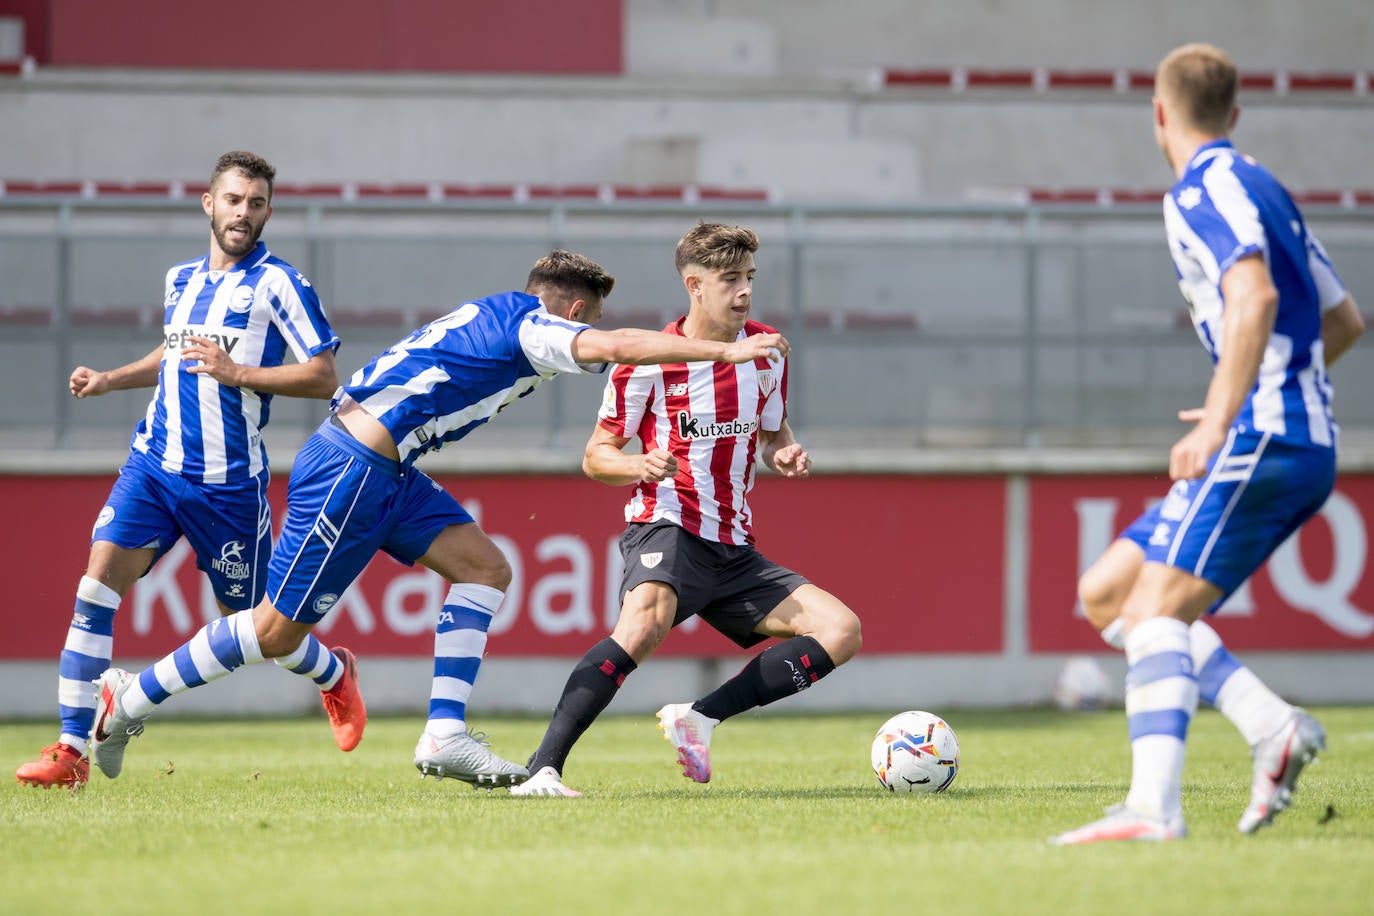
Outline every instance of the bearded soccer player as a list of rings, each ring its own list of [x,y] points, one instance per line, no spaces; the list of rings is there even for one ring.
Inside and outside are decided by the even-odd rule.
[[[782,354],[734,366],[696,362],[650,367],[619,367],[611,374],[596,427],[586,447],[583,466],[589,477],[611,485],[634,486],[625,514],[629,526],[619,542],[625,566],[620,616],[611,634],[591,648],[572,670],[542,742],[527,764],[532,778],[510,790],[516,795],[572,797],[581,794],[562,782],[570,749],[614,697],[626,678],[653,653],[676,625],[696,614],[743,648],[774,638],[779,640],[752,658],[736,676],[696,703],[668,704],[656,714],[665,737],[675,748],[685,776],[701,784],[711,779],[710,743],[714,727],[727,718],[799,693],[851,658],[862,644],[859,619],[839,599],[762,555],[753,544],[752,515],[746,497],[754,482],[756,461],[787,478],[805,478],[811,461],[786,422],[787,363]],[[748,228],[702,223],[684,235],[676,248],[676,265],[690,301],[689,313],[668,326],[667,333],[685,338],[734,342],[772,333],[774,329],[749,319],[758,237]],[[640,455],[624,451],[635,437],[642,441]]]
[[[75,398],[95,397],[114,390],[156,386],[146,416],[134,432],[129,455],[95,524],[86,572],[78,584],[75,608],[59,664],[58,702],[62,724],[58,741],[16,770],[17,781],[30,785],[78,787],[89,777],[87,750],[97,704],[96,679],[109,667],[113,653],[113,620],[122,598],[182,536],[188,540],[224,615],[253,607],[263,597],[272,534],[267,453],[261,437],[274,395],[327,399],[338,385],[334,354],[339,344],[314,289],[300,272],[270,252],[259,238],[270,216],[275,168],[250,152],[232,151],[219,157],[201,203],[211,226],[209,253],[170,268],[165,279],[164,341],[141,360],[106,372],[78,366],[68,384]],[[357,688],[354,659],[347,649],[326,650],[313,638],[278,663],[318,684],[340,748],[350,750],[360,741],[367,714]]]

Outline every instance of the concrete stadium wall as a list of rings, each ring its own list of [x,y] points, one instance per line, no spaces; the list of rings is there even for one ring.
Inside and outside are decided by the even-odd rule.
[[[585,79],[179,74],[41,71],[29,79],[0,81],[0,118],[8,135],[0,151],[0,179],[201,181],[218,153],[244,144],[242,115],[228,115],[249,106],[257,148],[277,164],[282,181],[335,181],[593,184],[600,183],[683,184],[760,189],[786,201],[902,202],[1007,198],[1028,187],[1166,188],[1171,179],[1150,136],[1149,93],[1086,92],[1068,99],[1025,92],[954,93],[869,89],[847,83],[745,82],[707,83]],[[1364,152],[1374,144],[1374,96],[1339,98],[1245,97],[1237,141],[1297,190],[1367,188],[1370,179]]]
[[[672,43],[673,23],[708,22],[735,41],[727,44],[737,58],[747,56],[754,42],[770,52],[778,74],[803,75],[874,66],[956,66],[1153,67],[1170,48],[1190,41],[1209,41],[1227,48],[1245,69],[1262,69],[1281,66],[1312,70],[1352,69],[1371,66],[1369,51],[1374,45],[1374,21],[1364,0],[1319,0],[1298,4],[1285,0],[1047,0],[1014,3],[1003,0],[853,0],[839,4],[824,0],[626,0],[627,51],[634,55],[635,37],[646,42],[656,28],[664,39],[642,52],[645,62],[669,60],[681,65],[704,52]]]
[[[244,120],[251,120],[256,145],[279,165],[284,180],[683,184],[764,189],[786,200],[895,202],[1000,198],[1029,187],[1157,188],[1170,178],[1149,137],[1149,89],[1040,91],[1027,84],[973,91],[892,89],[874,81],[881,68],[1126,68],[1149,72],[1163,53],[1182,41],[1211,38],[1229,46],[1245,70],[1354,74],[1348,92],[1245,91],[1238,141],[1297,189],[1365,188],[1370,183],[1365,152],[1374,142],[1368,74],[1374,29],[1364,0],[1159,2],[1060,0],[1038,3],[872,0],[844,4],[763,0],[632,0],[625,5],[625,68],[612,77],[452,76],[387,71],[360,52],[354,71],[304,75],[282,68],[172,70],[42,67],[25,78],[0,79],[0,116],[7,138],[0,150],[0,179],[199,180],[217,153],[242,144]]]

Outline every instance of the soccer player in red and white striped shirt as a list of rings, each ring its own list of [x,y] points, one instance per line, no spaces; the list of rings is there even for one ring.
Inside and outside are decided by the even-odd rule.
[[[611,635],[592,647],[574,667],[541,744],[529,761],[530,780],[510,790],[517,795],[573,796],[579,794],[562,783],[562,772],[571,747],[613,698],[626,677],[650,656],[675,625],[696,614],[744,648],[774,637],[779,640],[758,654],[733,678],[695,703],[669,704],[657,713],[665,738],[675,745],[685,775],[702,784],[711,778],[709,744],[713,728],[724,719],[802,691],[856,654],[861,644],[859,619],[847,606],[800,575],[768,560],[754,548],[748,495],[758,461],[786,478],[803,478],[809,475],[810,458],[786,422],[787,365],[782,355],[735,365],[701,362],[615,368],[607,385],[598,423],[586,447],[583,466],[588,476],[611,485],[634,485],[625,513],[629,525],[620,542],[625,566],[620,617]],[[758,238],[751,229],[702,223],[681,238],[675,260],[690,300],[689,313],[666,328],[666,333],[728,342],[775,329],[749,319]],[[628,454],[624,449],[635,437],[642,441],[642,453]]]

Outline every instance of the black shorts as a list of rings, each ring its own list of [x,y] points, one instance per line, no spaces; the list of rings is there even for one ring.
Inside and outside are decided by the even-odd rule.
[[[619,594],[622,602],[626,593],[643,582],[663,582],[676,590],[678,602],[674,627],[695,614],[742,647],[749,647],[769,638],[753,631],[760,621],[797,588],[810,580],[765,558],[752,546],[729,545],[702,539],[669,522],[632,523],[619,540],[625,569]]]

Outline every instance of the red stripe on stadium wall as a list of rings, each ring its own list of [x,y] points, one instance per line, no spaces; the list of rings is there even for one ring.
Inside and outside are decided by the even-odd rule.
[[[5,195],[24,196],[34,196],[57,195],[65,196],[82,195],[84,188],[83,181],[61,180],[52,181],[38,180],[5,180],[3,183]]]
[[[887,86],[908,87],[951,88],[954,83],[954,75],[952,70],[946,69],[914,69],[910,70],[896,69],[885,69],[881,75],[883,84]]]
[[[1024,190],[1025,198],[1029,203],[1047,205],[1098,205],[1102,206],[1147,204],[1158,207],[1167,190],[1096,188],[1029,188]],[[1297,203],[1304,206],[1355,208],[1374,205],[1374,191],[1324,189],[1293,191],[1292,196]]]
[[[1047,75],[1046,84],[1049,89],[1092,89],[1111,90],[1117,86],[1117,71],[1078,71],[1050,70]]]
[[[965,83],[969,88],[1004,87],[1013,87],[1029,88],[1035,86],[1035,75],[1033,70],[1009,70],[971,69],[965,73]]]
[[[340,183],[275,183],[273,189],[273,198],[286,197],[342,197],[344,193],[344,185]]]
[[[156,27],[149,27],[148,4],[133,4],[143,11],[97,0],[65,0],[48,4],[48,49],[41,63],[71,66],[291,71],[529,73],[618,73],[622,72],[623,12],[621,0],[580,0],[576,5],[556,0],[524,0],[517,4],[452,3],[447,0],[412,0],[406,3],[369,3],[362,0],[299,0],[272,6],[270,29],[254,16],[224,16],[222,9],[202,4],[178,4],[175,15],[155,16]]]
[[[364,183],[357,186],[356,193],[359,198],[430,198],[432,190],[429,185],[417,183],[389,184],[378,184]]]
[[[1238,77],[1240,90],[1260,90],[1273,91],[1279,84],[1279,78],[1275,72],[1241,72]]]
[[[1294,92],[1311,91],[1355,92],[1358,81],[1356,74],[1346,73],[1289,73],[1287,77],[1289,90]]]
[[[768,190],[755,188],[729,188],[688,184],[659,186],[511,184],[481,185],[457,185],[434,182],[328,182],[308,183],[282,182],[274,185],[274,198],[316,198],[348,201],[362,199],[393,199],[411,202],[423,199],[432,201],[484,199],[524,201],[531,200],[666,201],[693,203],[716,201],[765,202],[771,200]],[[0,181],[0,194],[27,195],[98,197],[197,197],[206,190],[200,181],[152,181],[144,182],[122,181],[8,179]]]
[[[1026,69],[972,69],[952,67],[911,69],[885,68],[878,73],[878,84],[888,88],[942,89],[958,91],[968,88],[1000,88],[1038,91],[1085,90],[1128,92],[1153,92],[1155,75],[1153,70],[1112,69],[1108,70]],[[1367,71],[1343,72],[1297,72],[1275,70],[1242,72],[1239,76],[1240,88],[1245,92],[1279,94],[1313,92],[1363,94],[1369,79]]]

